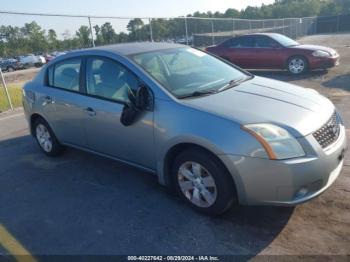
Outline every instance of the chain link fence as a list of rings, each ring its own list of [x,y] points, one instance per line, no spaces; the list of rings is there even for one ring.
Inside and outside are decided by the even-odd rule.
[[[22,55],[11,50],[20,49],[21,41],[14,42],[14,45],[6,45],[10,40],[23,38],[28,40],[35,32],[40,33],[36,47],[30,46],[22,51],[24,56],[26,53],[47,52],[53,49],[68,50],[108,44],[139,41],[158,41],[177,42],[191,45],[197,47],[203,47],[215,44],[233,36],[256,32],[273,32],[280,33],[295,39],[307,35],[318,33],[337,32],[350,30],[350,15],[345,15],[326,17],[314,17],[273,19],[253,20],[230,18],[181,17],[175,18],[148,18],[114,17],[50,14],[4,12],[0,11],[0,56]],[[54,41],[64,42],[60,45],[55,45]]]
[[[199,48],[217,44],[231,37],[244,34],[264,32],[273,32],[283,34],[291,38],[296,39],[306,35],[321,33],[329,33],[350,31],[350,15],[344,15],[325,17],[315,17],[251,20],[231,18],[180,17],[174,18],[144,18],[72,15],[10,12],[0,11],[0,58],[17,58],[22,55],[33,54],[50,54],[60,51],[66,51],[95,46],[138,41],[150,41],[173,42],[190,45]],[[4,110],[2,105],[11,103],[6,102],[2,90],[0,90],[0,110]],[[7,84],[11,91],[11,83]]]
[[[304,18],[297,18],[275,19],[254,20],[232,19],[206,19],[202,22],[196,18],[191,18],[194,25],[202,24],[200,27],[203,32],[195,28],[190,30],[193,38],[193,45],[196,47],[204,47],[210,45],[214,45],[218,43],[234,36],[252,33],[259,33],[270,32],[283,34],[294,39],[310,34],[316,33],[316,23],[317,19],[314,17],[308,17]]]

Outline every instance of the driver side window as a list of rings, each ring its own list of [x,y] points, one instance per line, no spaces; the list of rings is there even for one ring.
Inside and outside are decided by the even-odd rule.
[[[129,102],[128,94],[129,90],[135,90],[138,88],[139,82],[136,76],[132,74],[129,70],[117,62],[107,58],[95,57],[97,58],[88,58],[86,65],[86,71],[87,93],[90,95],[117,101],[120,102]]]

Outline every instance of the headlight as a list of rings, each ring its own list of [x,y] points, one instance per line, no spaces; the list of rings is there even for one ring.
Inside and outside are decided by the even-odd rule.
[[[325,51],[317,50],[318,51],[314,51],[312,54],[313,56],[318,57],[331,57],[331,54],[330,53]]]
[[[341,125],[344,125],[342,118],[339,112],[337,110],[336,113],[338,120]]]
[[[242,128],[247,131],[251,134],[261,143],[264,148],[270,159],[285,159],[299,157],[304,156],[305,152],[299,143],[289,132],[282,128],[272,124],[263,123],[261,124],[251,124],[243,126]]]

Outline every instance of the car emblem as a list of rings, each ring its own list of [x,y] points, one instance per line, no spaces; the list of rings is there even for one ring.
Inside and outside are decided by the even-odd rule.
[[[333,124],[334,123],[329,123],[327,126],[330,131],[335,135],[339,134],[338,133],[338,129],[337,125]]]
[[[338,134],[338,130],[339,130],[337,126],[335,125],[333,125],[332,129],[333,133],[337,135]]]

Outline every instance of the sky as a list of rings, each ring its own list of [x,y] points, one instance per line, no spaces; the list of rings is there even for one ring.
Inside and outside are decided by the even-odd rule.
[[[263,4],[271,4],[275,0],[246,0],[242,1],[232,0],[175,0],[171,1],[163,0],[76,0],[17,0],[7,1],[3,0],[0,6],[0,11],[26,12],[86,15],[128,17],[175,17],[182,16],[193,13],[197,11],[203,12],[210,11],[214,12],[218,11],[223,12],[230,8],[234,8],[240,10],[249,5],[254,6],[259,6]],[[23,26],[24,23],[35,20],[45,29],[54,28],[60,36],[67,29],[72,35],[81,24],[88,25],[87,19],[79,18],[36,17],[32,16],[21,16],[0,14],[0,25],[10,25]],[[110,21],[117,31],[124,31],[128,20],[119,20],[115,19]],[[103,24],[107,19],[93,19],[92,24]]]

